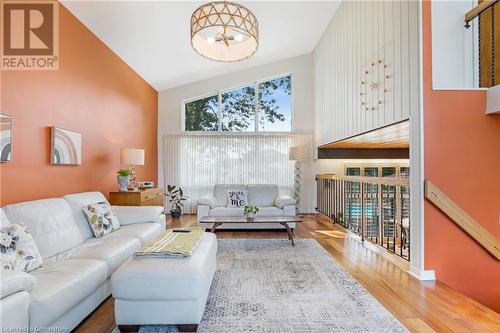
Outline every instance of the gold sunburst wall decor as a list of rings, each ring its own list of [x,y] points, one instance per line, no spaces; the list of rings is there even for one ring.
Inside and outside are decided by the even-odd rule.
[[[374,111],[383,108],[383,106],[386,102],[387,96],[390,91],[390,85],[392,77],[389,66],[383,59],[377,59],[368,64],[362,69],[360,85],[360,106],[362,110],[369,111]]]
[[[216,1],[205,4],[201,6],[193,12],[190,23],[191,29],[191,43],[194,50],[201,55],[209,59],[222,62],[234,62],[243,60],[248,58],[255,54],[258,48],[259,42],[259,33],[257,17],[247,8],[237,3],[226,1]]]

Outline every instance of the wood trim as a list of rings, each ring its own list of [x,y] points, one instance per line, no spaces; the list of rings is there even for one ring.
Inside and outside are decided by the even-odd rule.
[[[409,148],[318,148],[318,159],[409,159]]]
[[[499,261],[500,259],[500,241],[498,240],[481,225],[470,216],[453,201],[448,197],[436,186],[431,181],[427,180],[425,182],[425,197],[442,212],[454,222],[488,252]]]
[[[410,128],[409,119],[400,121],[356,134],[325,144],[319,146],[318,148],[405,148],[409,147],[409,126]]]
[[[475,18],[480,15],[483,11],[487,9],[496,3],[499,0],[483,0],[483,1],[464,15],[464,21],[466,24],[466,28],[468,24],[468,23]]]

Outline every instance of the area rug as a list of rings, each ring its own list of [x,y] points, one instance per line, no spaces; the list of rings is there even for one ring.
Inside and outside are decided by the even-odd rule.
[[[286,333],[325,332],[407,332],[400,322],[393,316],[328,253],[313,239],[296,239],[296,246],[292,247],[288,240],[278,239],[218,239],[219,248],[217,256],[217,269],[205,310],[198,332],[205,333],[281,332]],[[141,326],[140,333],[164,333],[177,332],[175,326]]]

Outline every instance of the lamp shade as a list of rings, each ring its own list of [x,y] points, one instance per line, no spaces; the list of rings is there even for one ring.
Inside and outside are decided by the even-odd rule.
[[[136,165],[144,165],[144,158],[145,154],[144,149],[126,148],[122,148],[121,151],[121,164]]]
[[[296,161],[307,161],[308,157],[308,153],[306,147],[304,146],[298,146],[294,147],[290,147],[289,152],[289,160]]]
[[[201,6],[193,12],[191,19],[191,43],[194,50],[202,56],[212,60],[224,62],[233,62],[243,60],[250,57],[257,51],[259,39],[258,21],[254,14],[247,8],[238,3],[227,1],[214,1]]]

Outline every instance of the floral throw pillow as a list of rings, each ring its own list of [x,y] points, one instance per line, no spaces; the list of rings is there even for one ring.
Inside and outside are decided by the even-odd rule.
[[[247,195],[247,190],[229,190],[228,193],[228,208],[238,208],[243,207],[248,204]]]
[[[106,202],[101,202],[96,204],[91,204],[83,207],[84,212],[90,225],[95,237],[99,238],[104,236],[118,229],[119,229],[120,225],[117,218],[114,215],[111,206]]]
[[[22,224],[10,224],[12,225],[0,229],[0,254],[1,268],[29,272],[41,266],[42,266],[43,260],[40,254],[37,246],[28,228]]]

